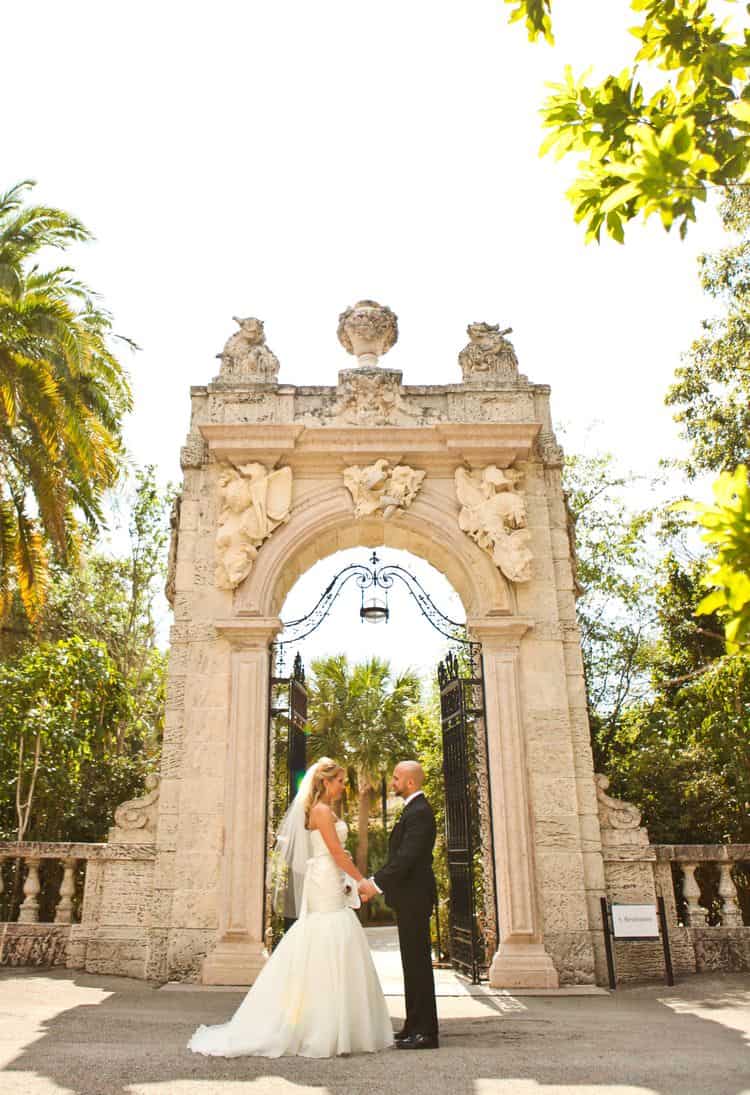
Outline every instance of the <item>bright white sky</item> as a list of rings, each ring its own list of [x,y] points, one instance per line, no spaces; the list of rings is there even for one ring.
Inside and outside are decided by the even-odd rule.
[[[285,382],[335,384],[338,369],[352,365],[335,336],[338,312],[364,296],[389,304],[399,316],[400,339],[384,363],[403,370],[405,383],[443,383],[460,379],[457,358],[472,320],[512,325],[522,371],[533,380],[552,384],[555,418],[565,424],[568,449],[586,444],[586,426],[599,421],[598,441],[641,472],[677,450],[676,431],[662,398],[675,368],[710,307],[698,288],[695,256],[722,243],[716,215],[708,210],[685,244],[654,226],[630,229],[626,245],[585,246],[564,196],[567,169],[536,155],[542,136],[537,111],[548,81],[558,79],[566,62],[602,75],[625,64],[632,49],[626,27],[633,21],[624,0],[556,0],[556,49],[529,44],[521,26],[509,27],[501,0],[370,0],[264,0],[109,4],[36,0],[3,11],[3,80],[16,105],[3,113],[0,186],[35,177],[37,199],[68,208],[93,229],[98,242],[76,250],[72,261],[103,297],[121,330],[143,347],[129,362],[137,401],[127,438],[136,462],[155,462],[163,479],[179,480],[178,455],[189,421],[189,386],[210,381],[235,314],[262,317]],[[409,657],[409,638],[401,650],[390,624],[388,654]]]

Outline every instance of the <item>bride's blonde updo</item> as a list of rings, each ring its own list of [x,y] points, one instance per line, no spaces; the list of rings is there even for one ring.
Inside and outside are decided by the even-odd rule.
[[[305,817],[305,826],[309,827],[310,814],[313,807],[320,801],[326,790],[325,781],[334,779],[337,774],[344,771],[343,767],[335,761],[328,757],[321,757],[315,767],[308,795],[304,805]]]

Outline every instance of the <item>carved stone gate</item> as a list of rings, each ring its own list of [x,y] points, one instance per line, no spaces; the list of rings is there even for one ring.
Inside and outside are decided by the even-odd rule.
[[[378,360],[397,340],[396,318],[391,311],[365,300],[341,315],[338,338],[357,363],[340,371],[336,385],[293,386],[279,381],[279,366],[258,320],[243,320],[223,350],[219,372],[210,384],[192,389],[192,421],[182,456],[184,479],[171,556],[174,616],[153,877],[153,898],[128,943],[145,948],[147,977],[238,984],[251,982],[265,961],[263,934],[271,645],[281,629],[279,614],[289,588],[314,562],[344,548],[390,546],[421,556],[444,574],[463,601],[470,638],[481,644],[485,691],[488,809],[480,827],[491,825],[498,908],[497,945],[487,957],[492,985],[541,987],[606,978],[598,908],[605,889],[575,601],[573,556],[561,477],[562,456],[551,429],[548,387],[522,375],[507,332],[486,324],[470,324],[468,345],[459,354],[461,380],[445,385],[409,386],[398,369],[385,369]],[[119,936],[104,924],[98,937],[117,961]]]

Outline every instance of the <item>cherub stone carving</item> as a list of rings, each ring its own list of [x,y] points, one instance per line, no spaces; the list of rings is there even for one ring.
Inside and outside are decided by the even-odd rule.
[[[516,379],[518,375],[518,362],[513,345],[504,337],[512,332],[512,328],[500,330],[499,325],[491,325],[484,323],[474,323],[467,326],[470,343],[458,354],[464,381],[491,379]]]
[[[114,843],[124,843],[136,841],[140,843],[145,843],[155,838],[159,792],[159,776],[155,774],[148,774],[145,780],[146,793],[142,797],[124,802],[116,808],[114,816],[115,826],[109,830],[109,840]]]
[[[279,371],[279,361],[266,344],[263,321],[252,317],[245,318],[233,317],[240,329],[231,336],[226,343],[222,352],[216,356],[221,360],[219,379],[229,381],[245,381],[255,383],[276,383]]]
[[[458,499],[462,506],[459,516],[459,526],[485,551],[490,554],[495,564],[510,581],[521,582],[530,580],[533,557],[530,547],[530,534],[527,529],[526,507],[523,497],[515,488],[522,474],[514,469],[503,470],[491,465],[480,471],[471,472],[464,468],[455,469],[455,482]]]
[[[398,337],[397,318],[390,308],[369,300],[363,300],[346,310],[340,315],[337,335],[341,344],[348,353],[356,355],[361,366],[376,366],[378,358],[392,348]]]
[[[392,466],[386,459],[380,459],[370,466],[352,466],[344,470],[344,482],[353,499],[355,517],[364,517],[380,512],[386,520],[398,509],[406,509],[411,504],[422,485],[426,472],[413,469],[405,465]]]
[[[235,589],[250,572],[260,546],[273,530],[289,519],[292,494],[292,470],[287,467],[271,471],[258,462],[236,467],[227,464],[222,468],[219,479],[220,503],[216,539],[216,583],[219,588]]]

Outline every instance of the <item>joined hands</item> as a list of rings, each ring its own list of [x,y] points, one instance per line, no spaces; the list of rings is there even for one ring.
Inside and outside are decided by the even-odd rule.
[[[366,878],[362,878],[358,884],[358,891],[361,900],[365,902],[376,896],[379,891],[373,882]]]

